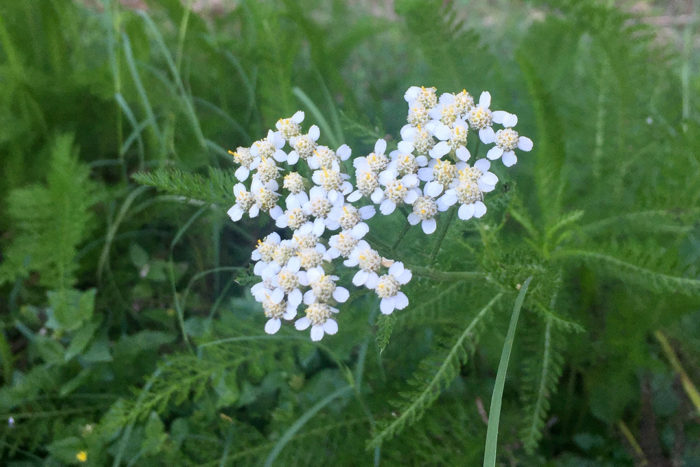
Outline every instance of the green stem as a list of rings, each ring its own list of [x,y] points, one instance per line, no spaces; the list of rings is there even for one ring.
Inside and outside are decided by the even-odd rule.
[[[389,252],[393,255],[401,242],[410,228],[411,227],[410,222],[409,224],[407,220],[406,222],[403,229],[398,236],[396,240],[392,246]]]
[[[413,274],[438,281],[453,281],[468,280],[480,278],[484,278],[487,276],[485,273],[476,271],[453,271],[445,272],[426,267],[406,265],[406,267],[411,270]]]
[[[445,236],[454,218],[456,211],[455,207],[450,208],[448,216],[449,216],[443,228],[440,233],[436,244],[432,252],[430,257],[429,264],[432,264],[435,260]]]

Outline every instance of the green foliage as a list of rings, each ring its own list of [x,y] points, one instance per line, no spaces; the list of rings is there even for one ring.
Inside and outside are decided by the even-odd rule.
[[[660,28],[605,1],[540,0],[536,2],[409,0],[367,6],[334,0],[223,2],[222,10],[207,10],[203,2],[160,1],[138,10],[110,1],[1,2],[0,8],[0,252],[0,360],[2,364],[0,455],[2,465],[77,464],[84,450],[88,465],[399,465],[478,465],[483,460],[488,413],[513,298],[531,275],[502,395],[496,464],[630,465],[639,459],[636,442],[650,466],[669,462],[697,464],[700,432],[675,367],[651,336],[662,329],[689,380],[700,386],[700,324],[699,123],[696,24]],[[261,217],[232,225],[224,213],[235,202],[233,166],[226,149],[249,145],[282,118],[301,108],[322,130],[321,145],[350,144],[354,156],[366,154],[379,136],[395,142],[405,116],[404,89],[413,84],[435,85],[442,91],[492,91],[493,107],[518,113],[518,131],[533,138],[534,151],[520,154],[514,171],[491,165],[501,182],[487,200],[488,214],[466,223],[453,220],[443,239],[410,228],[401,238],[402,215],[373,217],[370,238],[384,256],[402,260],[415,274],[406,290],[411,306],[390,316],[380,315],[374,300],[354,293],[342,312],[339,333],[316,344],[292,329],[265,336],[260,308],[247,291],[257,279],[250,273],[250,247],[274,228]],[[644,2],[656,15],[663,3]]]
[[[78,161],[71,135],[56,137],[48,155],[48,168],[45,186],[36,185],[14,190],[8,197],[8,214],[15,229],[14,238],[5,251],[4,260],[0,268],[0,283],[27,277],[30,272],[41,272],[39,279],[41,285],[47,288],[65,289],[71,287],[77,280],[75,273],[78,265],[75,261],[78,246],[90,232],[94,218],[90,208],[97,200],[97,189],[90,180],[88,167]]]

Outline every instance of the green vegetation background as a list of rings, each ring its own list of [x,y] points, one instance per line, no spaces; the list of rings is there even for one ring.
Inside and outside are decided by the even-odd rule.
[[[648,26],[645,17],[675,18],[651,4],[640,14],[609,1],[455,2],[436,0],[398,0],[388,3],[307,0],[208,2],[222,7],[199,9],[205,3],[170,0],[136,2],[45,0],[0,3],[0,314],[0,458],[4,466],[79,464],[84,453],[87,465],[479,465],[483,456],[489,401],[517,286],[533,276],[517,329],[503,401],[498,462],[507,465],[697,465],[700,461],[700,370],[700,120],[698,111],[697,18],[691,1],[670,26]],[[377,137],[396,137],[405,115],[404,90],[414,84],[436,85],[440,91],[492,91],[494,106],[518,113],[520,129],[535,141],[535,151],[523,155],[514,170],[497,172],[503,182],[489,200],[489,215],[478,221],[453,224],[431,263],[433,246],[416,228],[395,248],[385,235],[403,228],[399,216],[375,221],[373,241],[381,251],[419,267],[408,291],[412,306],[389,318],[377,317],[377,301],[359,294],[340,316],[341,332],[316,344],[291,328],[265,337],[262,312],[249,295],[248,257],[255,240],[271,229],[262,218],[233,225],[224,213],[232,203],[233,165],[225,150],[257,140],[278,119],[300,109],[321,126],[324,144],[350,143],[356,155],[368,152]]]

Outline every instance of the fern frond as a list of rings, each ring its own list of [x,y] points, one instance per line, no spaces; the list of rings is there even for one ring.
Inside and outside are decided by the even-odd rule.
[[[555,255],[562,258],[570,257],[579,259],[594,268],[601,268],[610,274],[619,278],[655,292],[678,293],[690,296],[700,296],[700,280],[661,273],[630,263],[607,254],[583,250],[560,250]]]
[[[228,172],[214,168],[210,168],[207,177],[194,173],[190,173],[174,168],[162,168],[151,172],[141,172],[133,175],[133,179],[140,184],[154,187],[161,191],[174,195],[183,197],[183,200],[191,200],[224,206],[232,205],[236,201],[231,189],[237,182],[232,171]]]
[[[368,443],[368,448],[373,448],[380,445],[384,440],[390,439],[406,427],[420,419],[427,408],[437,399],[440,394],[454,379],[459,371],[460,365],[466,362],[469,353],[465,350],[465,345],[473,339],[480,326],[490,310],[501,297],[501,292],[495,296],[475,315],[450,349],[439,365],[438,369],[429,380],[425,381],[421,376],[422,371],[429,370],[432,374],[433,360],[429,358],[431,364],[423,363],[418,375],[413,378],[412,385],[423,386],[416,392],[409,393],[402,395],[406,403],[399,409],[400,415],[390,422],[383,425],[378,432]]]
[[[8,214],[15,229],[12,241],[5,251],[4,261],[0,267],[0,283],[27,276],[32,271],[40,272],[40,285],[56,289],[70,288],[76,281],[75,273],[78,265],[75,259],[78,246],[89,233],[94,217],[90,209],[97,200],[95,186],[89,179],[89,167],[79,162],[71,135],[63,135],[56,138],[52,145],[46,184],[17,189],[11,192],[8,199]]]
[[[530,357],[523,364],[525,371],[525,394],[523,398],[527,405],[525,411],[527,415],[524,420],[520,435],[527,453],[532,455],[542,436],[546,418],[549,408],[549,398],[556,389],[556,385],[561,374],[564,360],[554,340],[555,327],[551,319],[547,319],[545,325],[539,353],[532,352]]]

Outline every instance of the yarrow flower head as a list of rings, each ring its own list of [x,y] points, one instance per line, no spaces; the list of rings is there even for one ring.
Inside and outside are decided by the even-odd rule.
[[[401,212],[409,226],[420,224],[423,233],[432,234],[445,211],[455,210],[460,220],[483,217],[487,210],[485,195],[495,189],[499,179],[491,170],[490,160],[501,159],[504,166],[511,167],[518,161],[514,150],[531,151],[533,142],[515,130],[518,117],[506,111],[491,109],[491,94],[487,91],[481,92],[477,103],[468,91],[439,94],[435,87],[411,86],[403,96],[407,104],[406,123],[401,129],[400,138],[390,150],[386,139],[377,139],[370,154],[352,158],[352,149],[345,143],[334,149],[318,142],[321,135],[318,126],[312,125],[304,132],[305,113],[300,111],[277,121],[274,130],[248,148],[240,147],[230,152],[236,165],[235,203],[226,211],[233,222],[241,221],[246,214],[252,218],[266,212],[279,230],[261,239],[252,252],[253,274],[260,279],[250,288],[266,319],[264,329],[269,335],[280,331],[284,322],[293,322],[297,330],[310,329],[310,338],[315,341],[337,333],[342,309],[349,301],[355,289],[363,287],[372,291],[379,299],[380,313],[389,314],[408,307],[409,299],[402,289],[413,278],[402,262],[384,258],[369,240],[370,221],[378,211],[383,215]],[[479,144],[490,145],[484,158],[478,155]],[[352,177],[344,168],[351,165],[354,170]],[[341,266],[351,270],[349,275],[340,271]],[[350,278],[351,284],[343,284],[342,278]]]

